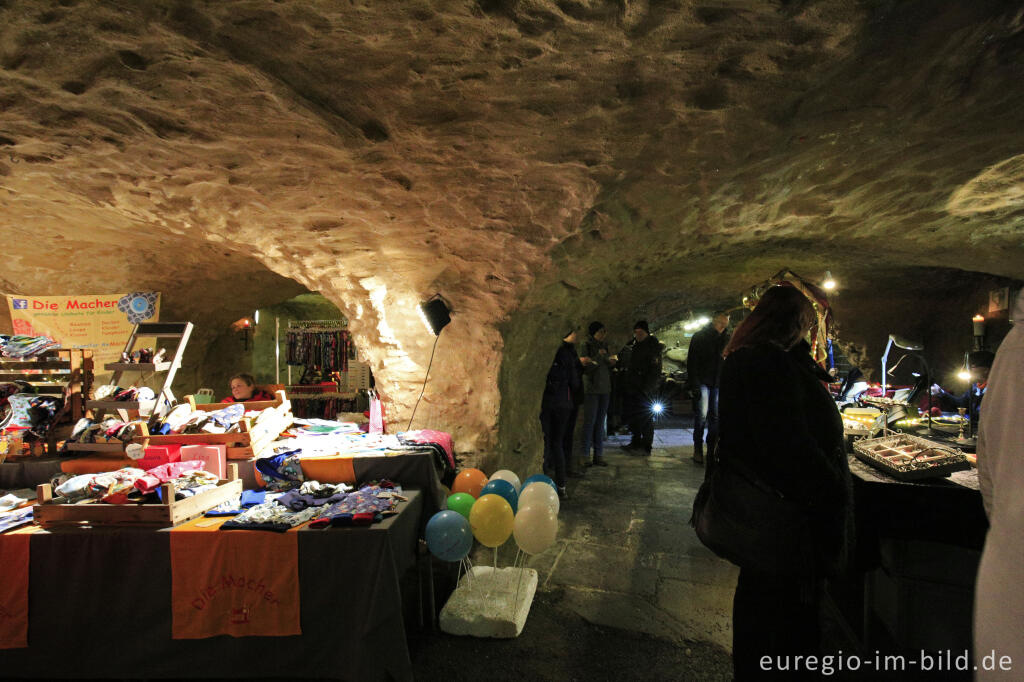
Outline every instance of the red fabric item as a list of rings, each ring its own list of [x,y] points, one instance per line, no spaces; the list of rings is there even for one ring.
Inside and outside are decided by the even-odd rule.
[[[27,647],[30,548],[30,536],[40,528],[31,526],[10,531],[0,535],[0,564],[3,568],[3,580],[0,580],[0,649]]]
[[[434,430],[424,429],[402,433],[401,437],[407,440],[417,443],[433,443],[439,445],[444,449],[452,469],[455,469],[454,449],[453,440],[451,434]]]
[[[144,493],[151,492],[165,482],[173,480],[189,472],[204,469],[204,461],[184,461],[161,465],[148,471],[135,482],[135,488]]]

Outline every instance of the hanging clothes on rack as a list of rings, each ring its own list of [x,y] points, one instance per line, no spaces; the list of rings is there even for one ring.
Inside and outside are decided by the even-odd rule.
[[[352,352],[349,332],[344,327],[342,321],[291,321],[286,334],[286,364],[291,365],[314,367],[327,372],[343,372],[348,370],[348,361]]]

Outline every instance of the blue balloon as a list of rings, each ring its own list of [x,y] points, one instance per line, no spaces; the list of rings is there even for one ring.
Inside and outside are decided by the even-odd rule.
[[[488,494],[497,494],[506,500],[512,508],[513,513],[517,511],[518,494],[513,484],[507,481],[498,479],[487,482],[480,494],[481,497]]]
[[[522,485],[522,489],[525,489],[531,482],[543,482],[549,484],[557,493],[557,487],[554,481],[549,477],[543,474],[534,474],[525,480]]]
[[[438,558],[444,561],[458,561],[467,556],[472,547],[473,541],[473,534],[468,520],[456,511],[446,510],[437,513],[430,519],[425,528],[425,537],[429,550]]]

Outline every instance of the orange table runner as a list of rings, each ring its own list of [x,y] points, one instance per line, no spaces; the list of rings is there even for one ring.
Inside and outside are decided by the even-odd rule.
[[[297,530],[281,533],[262,531],[218,531],[220,524],[227,519],[205,519],[201,518],[169,531],[172,580],[172,638],[177,639],[194,639],[225,635],[237,637],[254,636],[288,636],[301,634]]]
[[[0,566],[3,572],[3,577],[0,581],[0,649],[28,647],[28,606],[31,535],[40,528],[31,526],[11,530],[0,535]]]
[[[301,469],[306,480],[313,480],[323,483],[338,484],[336,483],[356,484],[356,476],[354,470],[354,457],[335,455],[333,456],[303,457],[300,461]],[[264,476],[257,470],[255,475],[257,483],[260,487],[265,486]]]

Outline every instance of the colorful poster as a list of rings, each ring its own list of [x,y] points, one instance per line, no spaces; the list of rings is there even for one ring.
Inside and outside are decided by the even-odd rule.
[[[156,292],[135,292],[127,294],[76,296],[27,296],[7,295],[14,334],[50,337],[65,347],[93,349],[96,375],[103,374],[103,363],[117,362],[135,324],[146,321],[154,322],[159,319],[160,294]],[[153,344],[151,339],[137,341],[136,349]]]

